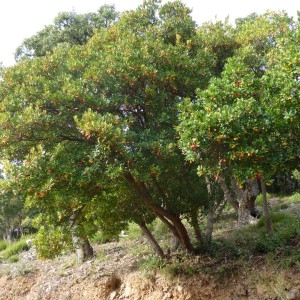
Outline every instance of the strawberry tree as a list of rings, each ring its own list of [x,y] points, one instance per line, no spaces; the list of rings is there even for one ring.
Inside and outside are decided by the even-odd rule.
[[[202,44],[194,42],[197,38],[193,29],[195,25],[189,15],[189,10],[178,2],[174,3],[174,10],[182,21],[179,28],[188,30],[179,32],[168,26],[175,20],[169,12],[173,5],[166,6],[159,18],[159,1],[147,1],[137,11],[124,14],[116,24],[95,34],[86,45],[55,48],[52,53],[40,58],[24,61],[4,71],[0,86],[1,104],[0,124],[1,128],[2,154],[12,160],[24,161],[22,182],[28,206],[39,211],[37,222],[43,225],[42,232],[53,231],[55,243],[59,240],[67,244],[73,240],[74,247],[88,245],[87,240],[98,229],[115,232],[129,221],[135,221],[141,226],[159,255],[164,255],[146,225],[155,217],[160,218],[187,251],[192,252],[194,247],[183,221],[185,217],[193,224],[195,231],[199,233],[198,212],[205,204],[207,199],[202,180],[195,176],[195,166],[188,165],[177,145],[176,124],[178,111],[176,105],[186,96],[194,97],[196,87],[206,86],[210,72],[210,64],[213,59]],[[62,231],[68,237],[63,241]],[[54,225],[61,229],[52,231]],[[198,77],[199,72],[208,75]],[[139,23],[139,30],[133,28]]]
[[[182,112],[180,117],[181,121],[177,128],[180,135],[180,146],[187,159],[198,163],[198,175],[213,176],[222,188],[226,197],[232,202],[232,198],[236,197],[238,202],[239,224],[247,223],[249,216],[249,207],[247,201],[251,192],[251,185],[258,173],[263,175],[268,180],[282,165],[287,156],[286,150],[280,147],[282,138],[277,123],[280,119],[273,119],[275,114],[271,113],[275,103],[269,98],[268,87],[265,80],[266,73],[269,74],[268,63],[268,54],[277,46],[277,41],[289,30],[290,20],[284,16],[271,14],[244,21],[236,30],[236,40],[240,45],[232,57],[228,59],[221,76],[211,80],[209,86],[206,90],[198,90],[197,101],[188,99],[179,106]],[[242,40],[251,27],[253,33]],[[227,185],[235,192],[234,197]],[[279,24],[281,31],[277,28]],[[268,231],[272,231],[269,226]]]

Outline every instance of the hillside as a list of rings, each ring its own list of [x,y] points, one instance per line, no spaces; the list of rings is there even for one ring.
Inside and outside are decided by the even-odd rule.
[[[281,226],[282,230],[280,236],[276,233],[274,239],[259,240],[258,236],[252,241],[248,239],[253,232],[261,230],[259,224],[243,229],[233,228],[233,220],[230,215],[216,224],[214,244],[216,250],[193,257],[184,257],[180,251],[172,255],[168,261],[163,261],[151,255],[147,242],[143,236],[131,237],[124,237],[119,240],[103,244],[94,244],[96,255],[94,259],[81,264],[77,263],[75,254],[69,254],[58,257],[53,260],[37,260],[34,247],[27,251],[21,253],[18,261],[14,263],[2,260],[0,267],[0,299],[62,299],[128,299],[132,300],[203,299],[275,299],[300,299],[300,230],[299,225],[283,229],[290,217],[294,217],[295,223],[299,223],[300,209],[300,204],[286,204],[281,202],[274,205],[274,227]]]

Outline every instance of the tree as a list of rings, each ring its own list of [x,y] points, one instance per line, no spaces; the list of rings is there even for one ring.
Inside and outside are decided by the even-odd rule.
[[[46,26],[40,31],[32,37],[25,39],[23,43],[17,48],[15,55],[16,60],[18,61],[29,58],[45,56],[48,52],[52,52],[55,47],[67,45],[84,45],[93,35],[96,30],[102,28],[109,28],[118,17],[119,13],[115,11],[114,5],[104,5],[99,8],[97,13],[78,14],[75,12],[64,12],[60,13],[55,17],[53,25]]]
[[[21,188],[18,179],[19,172],[17,164],[10,164],[7,162],[2,162],[2,166],[3,174],[0,180],[0,217],[1,231],[3,234],[3,238],[11,242],[16,238],[20,237],[23,234],[22,229],[22,222],[25,217],[24,200],[21,193]]]
[[[52,53],[40,58],[22,62],[5,70],[0,89],[1,99],[2,152],[11,159],[28,160],[28,169],[24,168],[24,185],[27,191],[27,202],[42,213],[50,206],[47,211],[48,217],[41,220],[49,224],[61,225],[65,228],[76,219],[75,231],[89,238],[97,228],[109,230],[114,222],[136,221],[147,233],[146,225],[156,216],[164,222],[186,251],[193,252],[194,247],[182,219],[187,218],[193,225],[199,238],[198,212],[206,203],[207,198],[204,181],[194,176],[195,166],[188,165],[177,145],[177,136],[174,128],[177,118],[176,104],[188,96],[194,96],[196,87],[206,86],[208,79],[204,76],[198,77],[199,72],[210,74],[210,56],[201,44],[193,45],[194,33],[190,29],[180,35],[175,31],[165,41],[163,25],[168,21],[166,12],[164,19],[148,20],[147,26],[141,26],[139,31],[132,31],[131,25],[138,19],[143,25],[147,16],[158,9],[155,1],[148,1],[136,11],[124,14],[116,24],[95,34],[86,45],[54,48]],[[192,23],[187,10],[176,2],[173,7],[189,29]],[[163,255],[153,238],[147,234],[159,254]],[[95,218],[100,219],[106,213],[105,223],[95,223]],[[75,219],[71,216],[74,210],[79,212]],[[72,226],[65,232],[71,235]],[[53,168],[53,173],[48,172],[49,168]],[[42,170],[41,176],[36,175]]]
[[[182,111],[180,124],[178,128],[181,138],[180,144],[187,158],[198,163],[198,175],[214,176],[224,191],[225,197],[231,200],[236,197],[238,202],[239,224],[248,223],[249,213],[249,201],[251,194],[252,181],[258,173],[264,174],[267,180],[281,167],[283,162],[288,160],[286,149],[282,147],[282,139],[277,123],[279,119],[274,120],[274,114],[269,112],[274,109],[274,104],[268,96],[269,101],[265,102],[268,88],[265,84],[266,75],[269,71],[268,64],[268,54],[272,49],[277,48],[277,43],[283,35],[290,30],[291,20],[285,16],[271,13],[264,16],[255,18],[248,21],[242,22],[235,35],[237,40],[240,45],[232,57],[228,58],[220,77],[212,79],[208,88],[204,91],[198,90],[198,99],[191,102],[188,98],[180,107]],[[228,185],[230,185],[236,195],[232,194]]]

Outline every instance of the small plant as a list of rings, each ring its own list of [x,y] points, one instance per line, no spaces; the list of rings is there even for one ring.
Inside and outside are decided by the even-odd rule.
[[[13,263],[15,263],[19,261],[19,256],[17,255],[12,255],[14,256],[11,256],[8,258],[8,262]]]
[[[30,249],[29,248],[25,240],[22,239],[12,244],[7,247],[1,252],[1,256],[5,259],[8,259],[13,256],[22,252],[22,251],[26,251]]]
[[[8,244],[8,242],[4,240],[0,240],[0,251],[2,251],[7,248]]]
[[[192,276],[198,273],[198,269],[197,266],[193,265],[189,260],[184,260],[182,261],[177,261],[171,262],[162,268],[162,272],[168,276],[172,278],[177,276],[181,275],[188,276],[186,277]]]
[[[168,263],[166,259],[161,259],[163,258],[154,255],[150,255],[147,259],[141,262],[139,266],[140,268],[146,271],[155,271],[164,268],[167,264]]]

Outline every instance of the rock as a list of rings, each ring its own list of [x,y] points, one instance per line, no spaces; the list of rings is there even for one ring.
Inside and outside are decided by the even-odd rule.
[[[286,299],[289,300],[300,300],[300,285],[298,286],[293,288],[289,290],[286,294]]]
[[[248,292],[247,287],[242,284],[238,284],[235,290],[235,294],[239,296],[247,296],[248,294]]]

